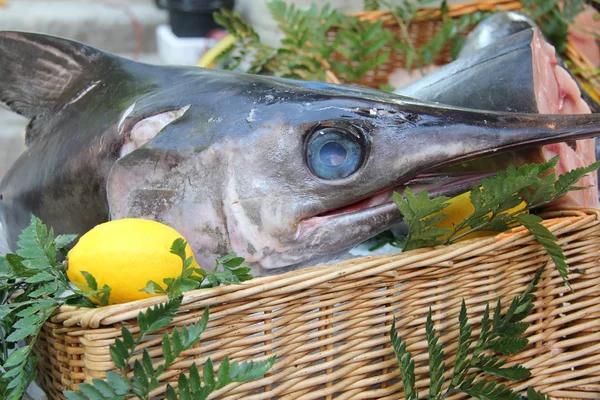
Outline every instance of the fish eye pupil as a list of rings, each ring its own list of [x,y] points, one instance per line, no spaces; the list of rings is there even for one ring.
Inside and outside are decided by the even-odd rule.
[[[319,154],[320,159],[323,164],[329,167],[337,167],[343,164],[347,157],[347,151],[344,146],[339,143],[335,142],[326,142],[321,148]]]
[[[337,180],[346,178],[357,172],[363,163],[366,149],[364,139],[359,132],[340,127],[324,127],[315,131],[308,137],[305,149],[307,166],[314,175],[322,179],[329,180]]]

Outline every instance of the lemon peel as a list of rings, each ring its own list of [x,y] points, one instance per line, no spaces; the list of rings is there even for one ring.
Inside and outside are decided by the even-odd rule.
[[[473,214],[475,210],[470,200],[470,191],[451,198],[448,202],[449,204],[445,209],[440,212],[440,214],[447,214],[446,218],[434,225],[439,228],[448,228],[452,229],[459,224],[466,218]],[[462,237],[457,241],[496,235],[499,232],[486,230],[482,230],[480,231],[476,231]],[[512,213],[524,209],[527,203],[523,202],[515,207],[506,211],[505,213]],[[459,234],[466,232],[469,228],[467,227],[456,233]],[[446,239],[450,234],[442,237],[441,239]]]
[[[183,238],[175,229],[155,221],[131,218],[127,218],[100,224],[82,236],[78,242],[68,254],[68,264],[67,275],[71,282],[80,287],[87,284],[81,270],[92,274],[100,288],[105,284],[111,288],[109,304],[117,304],[152,297],[149,293],[140,291],[150,279],[164,286],[163,279],[178,277],[182,272],[182,261],[180,257],[169,252],[174,239]],[[193,255],[188,244],[185,251],[188,257]]]

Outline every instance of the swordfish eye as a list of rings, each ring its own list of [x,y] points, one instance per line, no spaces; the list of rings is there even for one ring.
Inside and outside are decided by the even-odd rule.
[[[330,180],[336,180],[345,178],[351,175],[357,171],[363,163],[365,150],[365,146],[361,136],[342,128],[322,128],[310,134],[306,147],[306,156],[307,164],[312,173],[321,179]]]

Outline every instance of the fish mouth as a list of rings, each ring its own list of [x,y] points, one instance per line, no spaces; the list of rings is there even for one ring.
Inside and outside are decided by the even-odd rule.
[[[402,195],[407,188],[410,188],[413,192],[417,193],[423,190],[427,190],[430,197],[446,196],[453,197],[470,190],[474,185],[478,185],[483,179],[496,174],[496,171],[475,171],[471,172],[443,172],[420,174],[413,178],[381,190],[370,196],[361,199],[355,200],[347,204],[325,212],[318,215],[318,217],[330,216],[358,211],[388,203],[393,203],[392,197],[394,192]]]
[[[332,223],[338,217],[349,217],[360,220],[361,215],[373,212],[389,212],[397,209],[393,199],[393,193],[403,194],[408,187],[416,193],[426,189],[430,198],[441,196],[453,197],[471,190],[473,186],[479,185],[483,179],[495,175],[498,171],[475,171],[471,172],[435,172],[420,174],[414,177],[387,187],[371,195],[353,200],[343,205],[302,220],[299,225],[296,235],[297,240],[319,226],[328,223]],[[401,216],[397,210],[398,216],[397,222],[401,222]]]

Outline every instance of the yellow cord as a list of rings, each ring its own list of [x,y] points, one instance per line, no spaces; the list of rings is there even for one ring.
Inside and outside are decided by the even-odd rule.
[[[596,102],[600,103],[600,98],[599,94],[595,91],[593,86],[586,82],[580,82],[580,83],[582,87]]]
[[[217,57],[223,52],[234,44],[237,40],[235,36],[230,34],[221,40],[213,47],[203,54],[199,61],[197,65],[200,67],[209,68],[214,68],[214,63]]]

